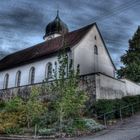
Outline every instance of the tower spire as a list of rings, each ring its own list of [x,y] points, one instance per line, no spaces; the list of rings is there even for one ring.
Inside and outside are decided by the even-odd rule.
[[[46,29],[45,34],[43,38],[46,40],[48,40],[48,39],[56,37],[61,35],[64,34],[68,33],[69,30],[68,29],[67,25],[60,19],[59,14],[59,8],[57,8],[56,14],[57,14],[54,20],[49,23],[46,27]]]
[[[59,3],[57,3],[57,17],[59,17]]]
[[[59,17],[59,9],[57,9],[57,17]]]

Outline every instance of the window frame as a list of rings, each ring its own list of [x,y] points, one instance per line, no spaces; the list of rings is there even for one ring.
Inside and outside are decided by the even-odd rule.
[[[94,54],[97,55],[98,55],[98,49],[97,45],[94,45]]]
[[[46,64],[46,70],[45,70],[45,78],[47,78],[47,79],[52,79],[53,76],[53,66],[51,62],[49,62]],[[50,68],[49,68],[50,67]],[[49,70],[50,69],[50,70]]]
[[[4,77],[4,81],[3,88],[6,89],[8,88],[9,82],[9,74],[7,72]]]
[[[19,71],[21,70],[17,71],[16,76],[15,86],[18,87],[20,86],[21,80],[21,71]]]
[[[35,67],[31,67],[29,73],[29,84],[34,84],[35,82]]]

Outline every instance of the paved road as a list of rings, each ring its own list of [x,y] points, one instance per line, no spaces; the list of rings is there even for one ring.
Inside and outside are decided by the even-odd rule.
[[[140,140],[140,114],[136,114],[138,115],[133,115],[135,116],[128,118],[130,119],[127,119],[122,123],[117,124],[117,125],[110,128],[108,128],[108,129],[98,133],[93,136],[82,137],[78,138],[70,139],[68,140]]]

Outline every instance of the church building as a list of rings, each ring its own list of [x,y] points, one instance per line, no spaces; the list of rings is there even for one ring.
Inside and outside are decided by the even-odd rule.
[[[108,51],[102,36],[96,23],[90,24],[73,31],[69,31],[68,27],[61,19],[58,11],[55,19],[46,26],[45,34],[43,38],[44,42],[38,44],[28,48],[18,51],[7,56],[0,60],[0,92],[16,88],[24,87],[25,86],[29,86],[43,82],[44,79],[53,80],[53,70],[58,71],[59,64],[58,63],[58,54],[63,48],[64,40],[67,52],[68,60],[73,60],[73,63],[75,70],[79,64],[80,68],[80,75],[96,75],[93,85],[96,84],[95,89],[97,93],[98,91],[98,96],[104,93],[103,99],[105,96],[117,98],[119,94],[119,97],[126,95],[126,80],[119,80],[115,78],[115,73],[116,69]],[[138,86],[136,90],[140,91],[140,87]],[[97,85],[97,81],[100,81],[100,88],[98,83]],[[104,87],[103,89],[103,85],[107,85]]]
[[[58,64],[57,60],[58,52],[62,49],[63,33],[64,35],[65,41],[67,48],[68,59],[73,59],[74,66],[80,65],[80,69],[81,75],[86,74],[97,72],[101,72],[113,77],[115,72],[115,67],[112,61],[104,42],[96,23],[91,24],[71,32],[69,32],[68,26],[61,20],[58,12],[56,18],[46,26],[46,32],[44,36],[45,41],[41,43],[23,50],[14,53],[7,56],[0,61],[0,89],[10,88],[42,82],[46,78],[52,78],[52,69],[58,69]]]

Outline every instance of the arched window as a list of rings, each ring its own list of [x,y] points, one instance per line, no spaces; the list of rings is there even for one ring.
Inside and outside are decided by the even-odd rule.
[[[4,84],[3,88],[6,89],[8,88],[9,78],[9,74],[7,73],[4,78]]]
[[[98,55],[98,49],[96,45],[94,45],[94,54]]]
[[[34,84],[35,76],[35,68],[33,66],[30,70],[29,75],[29,84]]]
[[[96,41],[97,38],[95,34],[94,38]]]
[[[58,68],[56,60],[54,64],[55,65],[54,72],[55,78],[57,78],[57,70]]]
[[[55,61],[54,65],[55,63],[55,70],[57,73],[57,62]]]
[[[21,71],[18,71],[16,75],[16,84],[15,82],[16,87],[19,87],[20,86],[21,78]]]
[[[46,78],[48,79],[52,78],[52,74],[53,70],[52,67],[52,63],[50,61],[46,66]]]

